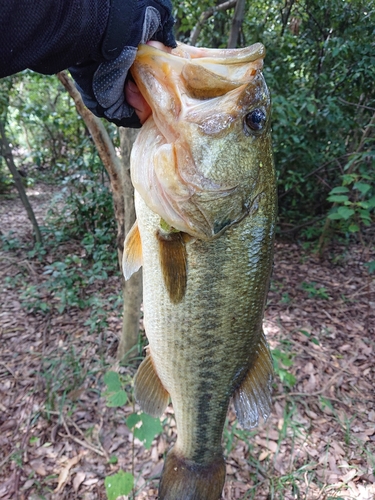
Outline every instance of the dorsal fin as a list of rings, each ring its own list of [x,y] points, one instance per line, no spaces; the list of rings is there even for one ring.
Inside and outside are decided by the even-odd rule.
[[[123,256],[122,264],[123,266],[123,273],[126,281],[142,266],[142,247],[140,235],[137,221],[136,221],[125,238]]]
[[[185,294],[187,283],[187,257],[183,233],[179,232],[171,232],[167,233],[160,230],[157,233],[157,238],[159,242],[159,248],[160,262],[165,285],[169,294],[170,299],[172,303],[179,303],[183,298]]]

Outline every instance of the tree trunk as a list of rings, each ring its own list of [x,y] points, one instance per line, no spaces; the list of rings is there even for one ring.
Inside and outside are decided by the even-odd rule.
[[[232,25],[227,46],[229,48],[236,48],[238,40],[241,27],[244,19],[245,9],[245,4],[246,0],[237,0],[237,1],[232,21]]]
[[[84,104],[80,94],[76,88],[72,80],[65,71],[57,73],[57,76],[68,92],[73,99],[78,112],[83,119],[91,135],[104,166],[108,173],[113,197],[115,214],[118,232],[117,237],[117,244],[119,264],[121,269],[124,236],[124,202],[121,177],[122,167],[119,158],[118,158],[113,144],[106,129],[100,119],[95,116]]]
[[[283,37],[288,24],[289,19],[293,5],[295,0],[287,0],[284,6],[281,10],[281,16],[282,24],[281,37]]]
[[[85,106],[80,95],[71,79],[66,72],[59,72],[57,76],[75,102],[76,108],[83,119],[93,139],[100,157],[109,175],[117,225],[117,245],[119,265],[121,272],[121,279],[124,301],[122,334],[119,345],[118,358],[122,359],[127,352],[134,350],[138,342],[140,308],[142,292],[141,285],[141,273],[137,273],[127,284],[122,276],[122,266],[123,246],[125,237],[135,219],[133,192],[130,177],[130,168],[129,163],[131,147],[136,134],[136,131],[121,131],[122,153],[122,163],[118,157],[113,144],[101,120],[92,114]]]
[[[142,273],[141,270],[136,273],[127,281],[123,280],[122,288],[123,292],[123,318],[122,333],[116,357],[120,360],[130,353],[131,356],[138,354],[135,348],[138,342],[139,330],[140,310],[142,299]],[[124,226],[124,231],[125,235],[129,232],[136,219],[134,203],[134,190],[131,182],[130,171],[130,155],[133,143],[137,135],[138,131],[130,129],[120,128],[120,138],[122,162],[122,177],[124,204],[125,209]]]
[[[42,238],[40,230],[34,213],[24,188],[21,177],[18,171],[14,162],[12,151],[8,140],[6,136],[5,128],[4,123],[0,120],[0,151],[2,156],[3,156],[12,175],[17,189],[22,202],[27,212],[27,214],[32,224],[34,231],[35,241],[40,244],[42,243]]]

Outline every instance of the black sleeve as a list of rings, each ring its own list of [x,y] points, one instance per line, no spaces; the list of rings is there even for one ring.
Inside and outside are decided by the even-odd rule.
[[[121,37],[128,38],[135,11],[136,0],[121,0],[121,16],[116,17],[116,6],[120,0],[72,0],[0,0],[0,77],[4,77],[28,68],[43,74],[52,74],[84,61],[90,60],[99,62],[114,58],[118,53],[118,37],[107,36],[103,42],[107,25],[110,29],[110,33],[118,35],[118,27],[121,26]],[[112,11],[110,16],[110,5],[112,5]]]

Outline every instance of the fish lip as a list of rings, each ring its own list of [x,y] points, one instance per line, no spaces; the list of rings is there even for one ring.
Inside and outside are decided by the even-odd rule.
[[[231,64],[241,65],[249,62],[253,62],[259,59],[264,59],[266,55],[266,50],[263,44],[258,42],[248,47],[229,49],[202,48],[190,46],[181,42],[177,42],[177,47],[168,52],[149,44],[139,44],[137,52],[137,57],[141,57],[147,55],[162,55],[167,58],[173,58],[177,57],[185,61],[190,60],[203,65],[213,62],[217,64],[222,64],[226,65]]]

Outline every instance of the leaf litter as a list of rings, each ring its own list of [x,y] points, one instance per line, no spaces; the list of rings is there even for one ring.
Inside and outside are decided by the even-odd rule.
[[[330,249],[325,260],[321,261],[295,243],[277,241],[275,263],[264,323],[264,328],[276,361],[273,413],[267,422],[249,433],[237,426],[233,408],[229,410],[223,441],[227,462],[227,477],[222,499],[352,499],[369,500],[375,498],[375,365],[375,285],[364,264],[375,259],[375,250],[358,244],[346,246],[337,244]],[[104,479],[122,470],[134,474],[135,486],[131,499],[156,499],[158,482],[163,465],[163,457],[175,439],[176,429],[171,406],[162,420],[163,433],[156,437],[149,451],[126,425],[126,419],[139,408],[130,401],[124,406],[115,409],[106,405],[104,376],[109,370],[117,371],[128,385],[124,387],[130,395],[130,381],[136,370],[136,365],[121,366],[115,358],[121,328],[121,311],[107,306],[107,322],[94,334],[86,323],[93,311],[73,308],[60,314],[54,307],[44,314],[23,308],[20,292],[23,286],[44,283],[43,264],[35,257],[29,257],[23,246],[0,250],[1,301],[0,320],[1,355],[0,360],[0,499],[65,499],[100,500],[106,498]],[[1,232],[30,245],[32,238],[29,222],[18,199],[0,199]],[[52,192],[42,187],[30,196],[39,223],[43,223]],[[120,292],[119,277],[111,275],[105,283],[91,285],[89,292],[103,299]],[[57,251],[72,252],[73,241]],[[51,252],[45,256],[46,262],[53,262],[57,257]]]

